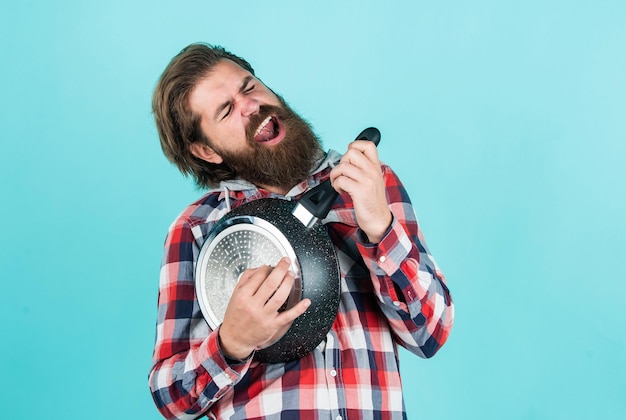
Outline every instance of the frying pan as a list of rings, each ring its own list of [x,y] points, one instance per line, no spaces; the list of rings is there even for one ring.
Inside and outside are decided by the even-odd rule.
[[[289,309],[302,299],[309,298],[312,304],[305,313],[296,319],[285,333],[273,343],[256,351],[255,360],[268,363],[288,362],[305,356],[322,341],[332,326],[339,307],[340,275],[336,252],[324,225],[317,222],[326,216],[339,195],[331,186],[329,179],[305,193],[297,202],[274,198],[264,198],[245,203],[229,212],[213,226],[201,248],[195,272],[196,293],[203,316],[212,329],[217,328],[221,323],[231,295],[242,273],[247,269],[264,265],[275,266],[283,256],[289,257],[291,262],[290,269],[296,278],[288,299],[279,310]],[[373,141],[377,145],[380,139],[380,131],[371,126],[359,134],[356,139]]]

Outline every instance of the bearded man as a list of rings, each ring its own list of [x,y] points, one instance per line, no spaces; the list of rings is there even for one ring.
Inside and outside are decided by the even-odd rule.
[[[406,419],[399,369],[398,344],[424,359],[433,356],[446,341],[453,323],[453,303],[443,276],[425,244],[406,190],[392,170],[379,162],[375,144],[361,140],[352,142],[343,156],[333,151],[325,153],[309,124],[297,115],[286,102],[258,79],[247,61],[219,47],[193,43],[172,59],[159,80],[153,96],[153,111],[164,155],[186,175],[191,175],[198,186],[209,190],[202,198],[188,206],[171,225],[165,244],[159,290],[157,333],[149,384],[158,409],[167,419],[194,419],[204,415],[214,419]],[[295,200],[327,178],[340,194],[324,223],[340,256],[341,289],[338,314],[324,341],[302,358],[284,363],[263,363],[255,358],[256,352],[278,337],[315,302],[305,298],[284,311],[281,306],[295,282],[287,257],[273,267],[265,266],[248,269],[241,276],[231,296],[221,324],[212,330],[204,319],[195,293],[194,271],[200,248],[212,226],[231,209],[250,201],[268,197]]]

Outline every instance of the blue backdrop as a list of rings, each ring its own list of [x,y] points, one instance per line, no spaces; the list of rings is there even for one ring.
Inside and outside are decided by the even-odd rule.
[[[159,265],[166,228],[182,208],[201,194],[162,157],[149,104],[155,82],[170,58],[191,41],[218,43],[249,59],[261,77],[313,123],[326,147],[342,150],[363,127],[376,124],[382,132],[381,157],[399,173],[411,195],[431,249],[447,277],[458,311],[450,341],[433,360],[421,360],[403,351],[401,358],[408,412],[411,419],[626,419],[626,268],[626,198],[624,192],[626,149],[626,4],[622,1],[403,1],[323,0],[301,4],[291,1],[43,1],[3,1],[0,7],[0,72],[1,278],[0,417],[7,419],[159,419],[146,386],[154,336]]]

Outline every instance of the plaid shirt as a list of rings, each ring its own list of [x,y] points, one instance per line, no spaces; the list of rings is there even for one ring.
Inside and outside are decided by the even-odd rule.
[[[203,318],[195,295],[194,268],[200,249],[213,224],[233,208],[247,201],[277,196],[242,182],[234,189],[210,192],[184,210],[171,226],[166,240],[160,278],[156,343],[149,381],[153,397],[160,412],[168,419],[193,419],[204,415],[213,419],[406,419],[399,371],[398,344],[421,357],[432,357],[447,339],[453,323],[453,304],[443,276],[426,247],[407,193],[391,169],[382,165],[393,223],[379,244],[367,243],[357,225],[350,197],[346,193],[340,197],[324,221],[337,251],[341,275],[341,294],[338,314],[325,340],[307,356],[292,362],[271,364],[259,363],[253,357],[239,364],[229,364],[220,350],[217,329],[212,331]],[[296,199],[304,192],[328,178],[331,166],[341,157],[332,150],[317,171],[282,198]]]

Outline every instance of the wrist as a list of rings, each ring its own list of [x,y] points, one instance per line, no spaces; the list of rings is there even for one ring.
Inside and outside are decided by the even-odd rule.
[[[393,220],[391,213],[388,213],[388,216],[376,227],[367,231],[363,228],[362,230],[367,239],[368,242],[372,244],[378,244],[385,236],[389,230]]]
[[[224,334],[221,329],[218,332],[218,340],[221,352],[227,361],[229,361],[229,365],[231,361],[235,361],[236,363],[240,363],[246,360],[251,356],[255,349],[244,345],[239,345],[232,341]]]

